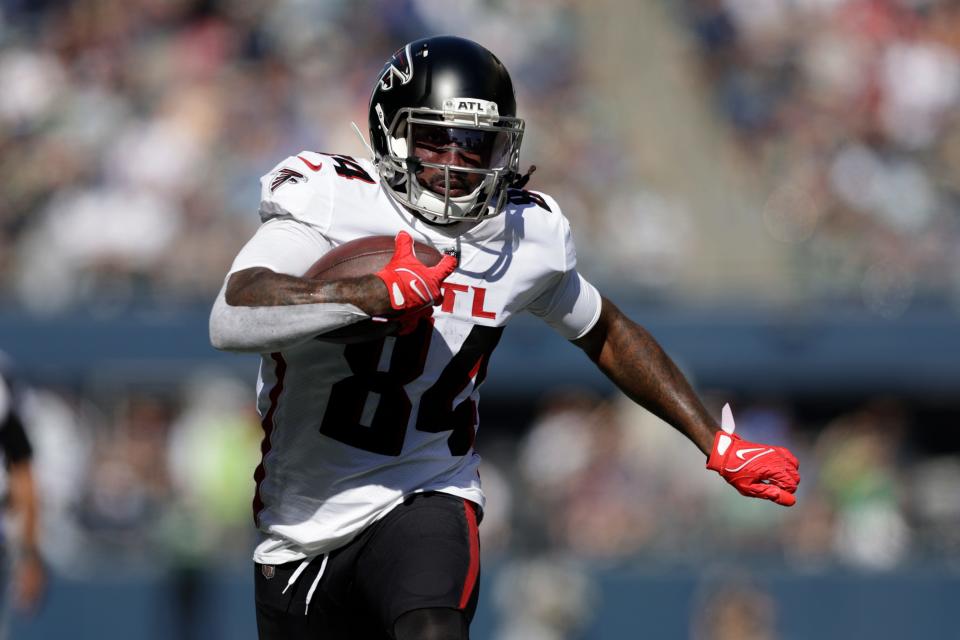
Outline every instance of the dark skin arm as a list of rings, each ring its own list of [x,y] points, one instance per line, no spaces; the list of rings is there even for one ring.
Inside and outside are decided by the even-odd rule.
[[[345,303],[352,304],[371,316],[386,316],[395,315],[390,304],[388,291],[384,283],[379,277],[372,275],[337,280],[321,281],[280,274],[263,267],[255,267],[236,272],[230,276],[225,293],[225,301],[231,306],[263,307],[323,303]]]
[[[630,320],[609,299],[603,298],[600,318],[595,326],[583,337],[573,341],[627,396],[673,426],[689,438],[706,455],[711,449],[718,426],[702,404],[684,376],[656,341],[644,328]]]
[[[20,514],[21,520],[22,555],[18,560],[15,570],[14,579],[17,608],[28,611],[36,609],[44,593],[46,581],[46,573],[38,551],[38,503],[32,468],[29,460],[12,464],[8,470],[11,507]]]

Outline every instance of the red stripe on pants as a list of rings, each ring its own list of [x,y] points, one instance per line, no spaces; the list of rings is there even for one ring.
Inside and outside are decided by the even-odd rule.
[[[474,508],[469,501],[463,500],[468,529],[469,546],[470,556],[468,571],[464,583],[459,605],[459,609],[464,609],[468,604],[475,587],[479,572],[480,556],[478,527]]]

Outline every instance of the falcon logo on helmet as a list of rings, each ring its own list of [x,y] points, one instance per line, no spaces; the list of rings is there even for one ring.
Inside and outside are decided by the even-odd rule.
[[[387,64],[379,80],[380,89],[384,91],[389,91],[393,89],[395,80],[398,80],[401,85],[405,85],[411,81],[413,76],[413,66],[411,52],[411,45],[407,44],[406,46],[395,53]],[[426,50],[425,46],[422,55],[426,55]]]
[[[507,203],[507,189],[518,176],[519,152],[525,122],[516,116],[516,103],[511,79],[504,65],[489,51],[475,42],[453,36],[439,36],[413,41],[399,51],[386,63],[372,92],[369,108],[370,139],[380,179],[387,194],[401,205],[435,224],[487,218],[499,214]]]

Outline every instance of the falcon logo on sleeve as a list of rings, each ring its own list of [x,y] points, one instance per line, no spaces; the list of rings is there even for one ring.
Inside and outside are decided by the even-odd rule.
[[[271,182],[271,193],[276,191],[281,185],[288,183],[294,184],[305,181],[306,179],[304,175],[297,171],[289,168],[281,168],[274,176]]]

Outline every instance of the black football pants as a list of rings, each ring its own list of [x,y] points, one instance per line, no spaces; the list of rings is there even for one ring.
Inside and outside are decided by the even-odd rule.
[[[475,611],[479,592],[478,508],[472,503],[444,493],[414,494],[342,548],[308,560],[276,565],[255,564],[255,591],[259,640],[464,640]]]

